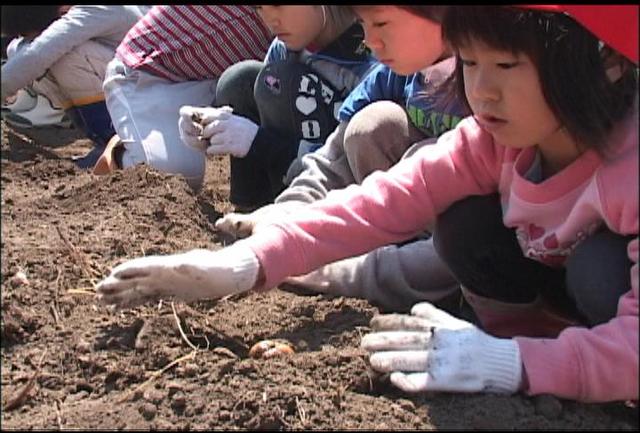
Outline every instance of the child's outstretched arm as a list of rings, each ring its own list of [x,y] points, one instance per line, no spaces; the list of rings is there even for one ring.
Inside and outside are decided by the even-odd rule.
[[[500,158],[492,154],[493,147],[490,142],[475,146],[488,155],[475,161],[468,153],[466,133],[458,129],[441,138],[438,145],[424,147],[421,152],[395,166],[388,172],[378,172],[371,175],[360,185],[352,185],[345,189],[330,192],[325,199],[305,207],[290,218],[266,226],[251,236],[229,247],[218,251],[196,250],[182,254],[146,257],[132,260],[115,268],[110,276],[98,285],[98,292],[105,303],[127,305],[165,296],[175,296],[188,300],[210,297],[218,297],[251,289],[268,289],[276,286],[289,276],[305,274],[329,262],[364,253],[380,246],[411,238],[424,230],[444,208],[469,194],[487,194],[497,188],[497,180],[493,174],[500,163]],[[264,280],[256,284],[259,269],[264,272]]]
[[[163,297],[173,297],[185,301],[220,297],[251,290],[260,279],[260,265],[253,251],[239,242],[229,247],[216,251],[197,249],[185,253],[161,256],[157,255],[138,258],[127,261],[115,267],[109,276],[100,282],[96,289],[102,303],[119,307],[130,307],[150,301],[158,300]]]

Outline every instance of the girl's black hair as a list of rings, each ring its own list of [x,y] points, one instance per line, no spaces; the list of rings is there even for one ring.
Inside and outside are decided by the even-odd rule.
[[[4,6],[1,7],[1,30],[3,34],[8,37],[14,37],[31,33],[39,33],[46,29],[49,25],[59,18],[59,11],[60,5],[18,5]]]
[[[443,38],[455,49],[466,46],[473,40],[479,40],[490,47],[515,53],[524,53],[530,56],[538,70],[543,94],[551,109],[570,134],[580,144],[604,154],[608,135],[615,123],[622,119],[633,105],[637,95],[638,83],[637,67],[621,55],[619,61],[622,68],[622,76],[613,82],[606,75],[605,62],[610,61],[611,50],[605,49],[596,37],[567,15],[502,6],[452,6],[447,9],[443,21]],[[454,74],[455,90],[459,98],[467,104],[461,63],[458,57]]]

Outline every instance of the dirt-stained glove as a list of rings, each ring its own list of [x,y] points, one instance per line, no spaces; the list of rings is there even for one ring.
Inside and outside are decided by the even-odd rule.
[[[249,290],[255,285],[260,265],[258,259],[249,247],[238,244],[216,251],[197,249],[179,254],[161,256],[157,255],[133,259],[116,266],[108,277],[101,281],[96,288],[99,299],[103,304],[129,307],[170,296],[187,302],[207,298],[216,298]]]
[[[259,128],[254,122],[242,116],[232,114],[232,108],[228,106],[218,107],[201,107],[183,106],[180,110],[179,128],[181,137],[185,144],[202,149],[202,143],[209,141],[206,145],[206,153],[212,155],[229,154],[242,159],[249,151]],[[201,130],[197,131],[199,123]]]
[[[238,213],[229,213],[215,221],[215,228],[227,236],[235,240],[245,238],[249,236],[263,226],[285,219],[292,210],[300,208],[303,205],[296,202],[288,202],[286,203],[268,204],[248,214]]]
[[[178,127],[181,140],[187,145],[203,151],[210,145],[209,140],[203,136],[204,126],[225,115],[232,113],[232,107],[226,106],[217,108],[213,107],[200,107],[185,105],[180,108],[179,113]]]
[[[382,372],[391,372],[390,379],[394,385],[406,392],[432,391],[513,393],[519,390],[521,384],[522,366],[519,348],[515,340],[496,338],[488,335],[472,324],[454,317],[427,302],[415,304],[410,315],[391,314],[375,316],[370,323],[375,332],[363,337],[361,346],[371,353],[370,362],[373,369]]]

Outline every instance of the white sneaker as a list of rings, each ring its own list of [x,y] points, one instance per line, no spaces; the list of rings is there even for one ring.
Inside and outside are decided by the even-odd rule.
[[[73,125],[65,112],[62,108],[54,107],[47,97],[41,94],[37,94],[36,98],[37,100],[35,105],[32,109],[25,111],[3,113],[3,119],[12,126],[23,128],[44,127],[55,126],[63,128],[69,128]]]
[[[22,89],[18,90],[12,103],[2,104],[2,113],[9,112],[17,113],[30,110],[36,106],[37,102],[37,98],[35,92],[27,88]]]

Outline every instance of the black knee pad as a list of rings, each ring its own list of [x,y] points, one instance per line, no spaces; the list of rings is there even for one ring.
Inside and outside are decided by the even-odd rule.
[[[234,109],[234,113],[248,118],[259,124],[259,116],[257,107],[254,97],[254,90],[257,77],[264,65],[262,62],[255,60],[246,60],[237,63],[227,68],[219,78],[217,83],[216,90],[215,106],[229,105]]]
[[[327,137],[338,124],[334,112],[336,103],[340,98],[339,93],[325,80],[307,65],[300,63],[282,61],[265,65],[258,75],[255,88],[255,97],[260,115],[262,127],[271,128],[280,134],[295,138],[300,144],[299,154],[315,150],[322,145]]]

